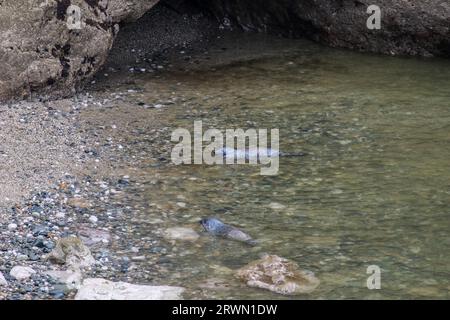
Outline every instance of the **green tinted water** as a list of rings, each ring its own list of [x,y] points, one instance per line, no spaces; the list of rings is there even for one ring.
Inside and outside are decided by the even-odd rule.
[[[208,52],[213,61],[187,71],[164,71],[158,77],[136,76],[136,84],[144,89],[140,99],[173,101],[160,111],[159,121],[171,131],[178,127],[193,129],[193,120],[202,120],[204,128],[280,128],[280,149],[287,152],[306,151],[307,157],[281,158],[279,175],[261,176],[257,167],[247,166],[165,165],[143,169],[141,176],[161,182],[145,184],[145,192],[135,196],[146,208],[141,218],[141,233],[154,234],[167,227],[188,226],[202,232],[197,222],[201,217],[216,216],[247,231],[261,242],[261,246],[253,248],[240,243],[215,239],[203,234],[197,242],[168,243],[167,262],[158,274],[156,282],[182,285],[188,288],[188,296],[194,298],[284,298],[270,292],[247,287],[234,277],[232,270],[242,266],[266,252],[294,260],[303,268],[314,272],[322,282],[314,293],[296,298],[308,299],[327,298],[363,299],[396,298],[450,298],[450,61],[428,60],[367,55],[325,48],[303,41],[285,41],[266,38],[251,41],[251,37],[217,44]],[[381,290],[368,290],[366,285],[368,265],[378,265],[381,269]],[[186,208],[179,207],[178,202],[186,203]]]

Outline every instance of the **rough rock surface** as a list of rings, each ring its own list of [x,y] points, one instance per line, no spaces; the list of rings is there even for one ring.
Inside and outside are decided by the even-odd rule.
[[[242,280],[246,282],[248,286],[265,289],[279,294],[290,295],[296,295],[310,293],[321,283],[311,272],[301,270],[297,264],[293,262],[275,255],[266,255],[266,256],[247,265],[237,271],[237,276]]]
[[[85,279],[76,296],[75,297],[76,300],[175,300],[182,299],[181,295],[185,289],[181,287],[165,286],[156,286],[136,285],[123,282],[113,282],[99,278],[93,278],[89,279]]]
[[[156,4],[158,0],[9,0],[0,2],[0,102],[28,97],[53,98],[71,95],[73,91],[82,87],[104,64],[122,23],[136,20]],[[382,10],[381,30],[368,30],[366,23],[368,18],[367,7],[373,4],[370,0],[343,1],[339,0],[326,1],[322,0],[212,0],[208,1],[190,0],[163,0],[164,4],[189,20],[201,19],[193,12],[210,13],[226,28],[238,27],[244,29],[300,37],[307,37],[332,46],[379,53],[450,57],[450,3],[445,0],[380,0],[376,3]],[[142,27],[142,39],[148,39],[157,16]],[[188,41],[192,36],[181,36]],[[188,7],[197,8],[192,12]],[[211,22],[211,29],[216,25]]]
[[[45,96],[55,97],[68,95],[99,69],[104,62],[111,47],[115,36],[119,28],[117,22],[124,20],[128,21],[139,17],[155,4],[158,0],[117,0],[113,1],[101,0],[14,0],[0,1],[0,101],[31,96],[35,93]]]
[[[70,267],[75,269],[84,268],[88,267],[95,264],[95,260],[91,254],[89,249],[79,238],[75,237],[67,237],[59,240],[56,245],[55,249],[49,253],[47,259],[55,263],[61,264],[65,264]]]
[[[250,1],[234,0],[217,0],[205,1],[195,0],[204,7],[208,7],[210,12],[221,21],[224,27],[235,27],[262,32],[272,32],[284,35],[305,37],[337,47],[388,54],[412,55],[429,56],[434,55],[450,57],[450,2],[445,0],[380,0],[376,1],[368,0],[345,1],[339,0],[254,0]],[[370,15],[367,11],[368,7],[374,4],[381,8],[381,30],[368,30],[366,23]]]

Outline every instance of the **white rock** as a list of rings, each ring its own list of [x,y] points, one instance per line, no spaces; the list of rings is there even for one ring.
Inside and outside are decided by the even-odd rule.
[[[98,218],[95,216],[91,215],[89,218],[89,221],[95,224],[96,223],[98,222]]]
[[[4,277],[5,276],[1,273],[3,272],[0,272],[0,286],[7,286],[8,284],[8,283]]]
[[[18,280],[22,280],[30,278],[32,274],[36,273],[37,272],[32,269],[33,268],[21,266],[16,266],[15,268],[14,266],[10,272],[10,275],[14,278]]]
[[[45,272],[45,273],[56,281],[62,284],[66,285],[66,286],[69,290],[78,289],[80,288],[82,280],[82,276],[80,271],[78,270],[55,271],[54,271],[53,270]]]
[[[12,231],[16,229],[17,229],[18,226],[16,225],[18,224],[12,223],[7,226],[8,230]]]
[[[123,282],[114,282],[99,278],[90,278],[83,281],[82,285],[76,295],[74,300],[177,300],[182,299],[181,295],[185,289],[181,287],[165,286],[156,286],[136,285]]]
[[[182,227],[172,227],[174,228],[169,228],[165,230],[164,235],[165,238],[171,240],[177,240],[194,241],[198,239],[199,237],[198,233],[193,230],[193,229]]]

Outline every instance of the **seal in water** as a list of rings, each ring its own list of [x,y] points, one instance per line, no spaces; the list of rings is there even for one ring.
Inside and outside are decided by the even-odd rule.
[[[228,225],[224,223],[218,219],[214,218],[205,218],[200,221],[205,230],[212,235],[234,240],[244,242],[251,245],[256,245],[257,243],[251,236],[242,231],[235,227]]]
[[[228,157],[240,159],[247,159],[245,160],[253,159],[257,159],[261,157],[279,157],[277,156],[286,157],[297,157],[304,156],[307,154],[302,152],[292,153],[288,153],[282,152],[278,150],[269,148],[247,148],[243,150],[242,149],[224,148],[220,148],[215,153],[223,156],[224,157]]]

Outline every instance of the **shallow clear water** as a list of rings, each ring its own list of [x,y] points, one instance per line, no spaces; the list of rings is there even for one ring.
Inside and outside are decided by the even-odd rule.
[[[258,167],[242,166],[171,165],[149,166],[141,171],[144,192],[135,192],[135,202],[143,204],[138,227],[140,234],[156,234],[166,227],[189,226],[202,233],[197,221],[202,217],[214,216],[242,228],[262,243],[257,247],[213,238],[203,233],[199,241],[168,244],[167,261],[153,281],[186,286],[190,298],[286,298],[270,292],[247,287],[234,277],[232,270],[243,266],[265,252],[291,259],[305,269],[313,271],[322,282],[314,293],[295,298],[310,299],[450,298],[450,60],[395,58],[330,49],[303,41],[275,40],[271,38],[250,38],[223,40],[211,48],[209,65],[185,71],[166,71],[157,76],[135,76],[136,85],[144,89],[136,100],[170,100],[175,102],[158,111],[158,120],[171,131],[180,126],[193,131],[193,120],[203,120],[203,128],[280,128],[280,149],[286,152],[306,151],[307,157],[280,158],[280,173],[275,176],[260,176]],[[368,265],[377,265],[382,269],[380,290],[368,290],[366,285]],[[177,202],[187,203],[185,208],[178,207]],[[274,203],[285,207],[278,210]]]

